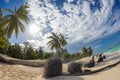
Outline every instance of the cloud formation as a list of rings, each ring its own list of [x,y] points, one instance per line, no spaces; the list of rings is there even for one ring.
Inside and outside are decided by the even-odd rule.
[[[120,15],[118,15],[120,12],[119,10],[114,13],[112,11],[114,4],[115,3],[114,0],[98,0],[100,1],[94,0],[62,0],[62,2],[56,2],[59,0],[24,0],[29,4],[30,8],[28,9],[30,15],[41,30],[38,34],[40,35],[35,37],[37,38],[35,39],[29,39],[28,41],[34,45],[34,46],[38,46],[40,45],[45,46],[48,40],[47,37],[51,34],[49,33],[54,32],[61,33],[67,37],[68,37],[68,44],[69,42],[68,49],[72,44],[72,48],[76,46],[73,44],[80,43],[83,45],[76,47],[80,47],[90,43],[98,39],[100,39],[115,33],[120,30],[120,22],[119,17]]]

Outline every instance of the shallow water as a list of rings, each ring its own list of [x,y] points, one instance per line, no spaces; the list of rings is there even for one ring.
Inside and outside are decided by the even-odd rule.
[[[116,52],[120,52],[120,45],[118,45],[104,52],[104,54],[114,54]]]

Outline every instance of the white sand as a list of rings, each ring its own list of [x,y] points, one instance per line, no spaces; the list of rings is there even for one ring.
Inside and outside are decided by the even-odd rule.
[[[116,80],[120,80],[120,64],[108,70],[103,71],[98,73],[84,76],[60,76],[47,79],[44,79],[46,78],[42,77],[43,73],[43,68],[27,67],[28,66],[17,65],[13,65],[5,64],[1,63],[0,66],[0,80]],[[120,61],[120,53],[114,53],[116,54],[107,55],[107,59],[103,62],[99,64],[96,64],[96,66],[90,69],[92,70],[96,70],[98,69],[106,66],[117,62],[118,61]],[[87,58],[82,59],[76,61],[78,62],[84,62],[84,63],[88,61],[89,61],[90,58],[89,57]],[[64,64],[63,65],[63,72],[67,72],[67,69],[68,63]],[[97,61],[97,58],[96,59]]]

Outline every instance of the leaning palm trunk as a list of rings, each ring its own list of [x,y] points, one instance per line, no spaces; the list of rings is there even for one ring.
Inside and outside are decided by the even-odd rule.
[[[56,49],[56,50],[58,57],[62,57],[62,48],[58,49]]]
[[[28,66],[40,67],[45,66],[46,62],[46,60],[23,60],[9,57],[5,55],[0,54],[0,62],[2,62],[10,64],[16,64]]]

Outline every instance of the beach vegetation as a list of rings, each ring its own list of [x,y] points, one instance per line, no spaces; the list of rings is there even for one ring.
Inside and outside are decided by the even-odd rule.
[[[67,42],[65,37],[61,34],[58,34],[53,32],[50,34],[52,35],[47,38],[50,39],[48,43],[47,44],[50,48],[52,50],[56,50],[57,55],[60,57],[61,57],[64,49],[62,48],[67,45]]]
[[[4,16],[5,21],[1,23],[0,29],[3,30],[4,30],[5,34],[6,32],[7,38],[10,38],[12,34],[12,33],[16,33],[15,34],[17,38],[19,31],[24,32],[25,30],[25,28],[23,22],[26,23],[30,22],[29,21],[27,8],[30,8],[26,5],[22,5],[17,9],[15,6],[14,10],[13,10],[9,8],[8,8],[4,10],[8,13],[5,15]]]

